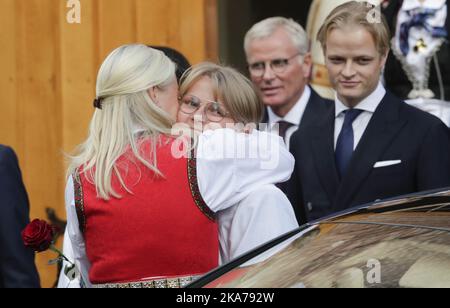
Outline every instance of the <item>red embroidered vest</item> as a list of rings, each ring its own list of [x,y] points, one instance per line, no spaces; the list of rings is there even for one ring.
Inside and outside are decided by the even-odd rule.
[[[113,179],[112,184],[115,191],[120,193],[122,199],[112,198],[108,201],[97,198],[95,186],[88,182],[84,172],[74,174],[75,200],[81,230],[84,235],[87,255],[91,265],[89,275],[91,283],[96,284],[139,281],[145,279],[194,275],[203,274],[218,266],[219,252],[218,233],[217,226],[212,213],[203,201],[198,189],[196,173],[196,159],[181,158],[177,159],[172,156],[171,149],[174,139],[163,137],[164,143],[157,148],[157,166],[165,178],[158,177],[141,163],[133,162],[126,158],[129,153],[122,156],[116,164],[124,170],[121,174],[132,195],[119,186],[118,179]],[[143,144],[144,149],[150,147],[150,141]]]

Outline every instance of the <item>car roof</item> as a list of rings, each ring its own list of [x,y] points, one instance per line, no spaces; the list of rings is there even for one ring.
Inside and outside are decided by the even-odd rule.
[[[369,224],[399,226],[414,228],[425,228],[450,232],[450,190],[436,192],[424,195],[416,195],[375,203],[365,206],[358,207],[352,211],[341,213],[315,222],[321,224],[336,224],[340,223],[351,224]]]
[[[219,268],[207,274],[202,278],[187,287],[196,288],[201,287],[233,269],[252,259],[283,242],[313,227],[338,224],[379,225],[406,228],[418,228],[442,231],[450,233],[450,188],[435,190],[401,196],[358,206],[323,218],[309,223],[270,242],[265,244]]]
[[[334,222],[335,223],[344,222],[349,223],[361,218],[363,223],[392,224],[397,224],[394,220],[404,220],[398,224],[406,226],[408,220],[410,227],[426,227],[450,230],[450,221],[435,219],[431,219],[427,221],[426,217],[440,217],[441,213],[450,212],[450,188],[435,190],[401,196],[362,205],[339,212],[309,223],[309,225]],[[373,221],[374,217],[379,217],[381,220]],[[384,214],[382,215],[371,215],[369,214]],[[403,217],[409,217],[406,219],[400,219]],[[416,215],[419,213],[423,215]]]

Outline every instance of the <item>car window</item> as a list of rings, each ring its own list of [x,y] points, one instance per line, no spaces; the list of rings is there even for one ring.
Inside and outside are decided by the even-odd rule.
[[[365,287],[370,288],[393,287],[450,287],[450,228],[444,229],[450,225],[450,214],[436,213],[422,217],[440,228],[427,227],[419,213],[411,212],[409,218],[404,216],[405,213],[354,217],[348,219],[329,221],[313,227],[270,250],[270,252],[253,259],[210,283],[207,287],[279,288],[318,287]],[[400,223],[397,218],[401,218]]]

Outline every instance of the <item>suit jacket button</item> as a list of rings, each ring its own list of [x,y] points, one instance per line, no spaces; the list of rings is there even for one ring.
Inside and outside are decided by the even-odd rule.
[[[308,202],[307,205],[308,212],[309,210],[310,212],[313,210],[313,206],[312,202]]]

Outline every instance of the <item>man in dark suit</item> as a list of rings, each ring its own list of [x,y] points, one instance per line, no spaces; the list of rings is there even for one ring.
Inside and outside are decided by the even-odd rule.
[[[276,124],[278,124],[280,136],[284,138],[287,146],[293,133],[313,120],[320,110],[322,99],[308,84],[312,63],[309,51],[309,40],[303,28],[293,20],[282,17],[272,17],[261,21],[254,25],[246,34],[244,44],[248,65],[251,80],[259,92],[260,98],[267,107],[263,123],[267,123],[270,130]]]
[[[21,174],[16,156],[11,148],[0,145],[0,288],[34,288],[40,286],[39,277],[34,262],[34,251],[25,248],[21,238],[21,232],[29,222],[29,209],[28,198],[22,180]]]
[[[337,94],[334,104],[329,105],[322,119],[297,132],[291,139],[292,151],[298,157],[293,175],[288,185],[288,195],[296,210],[297,218],[301,224],[351,207],[380,199],[426,190],[446,187],[450,186],[450,138],[448,129],[439,119],[408,105],[384,89],[379,79],[389,50],[389,31],[385,20],[368,3],[351,1],[336,8],[327,18],[318,35],[324,51],[326,65],[329,72],[331,82]],[[380,22],[373,22],[378,15]]]
[[[262,123],[267,124],[267,129],[277,133],[284,139],[287,146],[289,147],[291,137],[294,132],[315,122],[316,118],[322,116],[326,104],[323,98],[318,95],[308,84],[312,62],[309,50],[309,40],[303,28],[293,20],[282,17],[272,17],[261,21],[253,26],[247,33],[245,37],[244,47],[246,54],[250,76],[252,81],[259,92],[259,96],[267,108]],[[279,188],[286,192],[286,183],[279,183]]]

